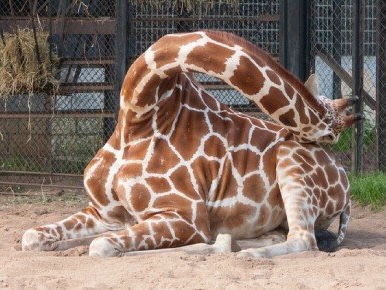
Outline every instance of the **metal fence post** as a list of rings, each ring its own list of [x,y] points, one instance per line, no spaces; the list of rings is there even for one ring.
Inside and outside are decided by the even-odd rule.
[[[309,72],[309,59],[310,53],[309,48],[308,17],[308,11],[309,1],[303,0],[280,0],[280,35],[281,39],[280,44],[280,60],[283,65],[302,80],[306,79]]]
[[[355,113],[363,114],[363,100],[362,96],[363,80],[363,43],[364,21],[364,9],[362,0],[355,0],[353,3],[353,33],[352,64],[352,71],[354,84],[353,95],[358,97],[359,100],[354,107]],[[355,125],[353,129],[353,140],[352,163],[352,171],[356,174],[360,174],[362,170],[363,150],[363,122],[359,121]]]
[[[342,47],[342,37],[341,33],[342,27],[341,23],[342,19],[342,13],[343,0],[336,0],[332,2],[333,16],[333,21],[332,25],[333,27],[332,46],[333,44],[332,51],[333,57],[338,64],[341,65]],[[342,97],[341,90],[341,80],[334,71],[333,74],[333,96],[332,94],[333,99],[338,99]]]
[[[386,4],[384,0],[379,0],[378,3],[377,28],[377,50],[376,57],[377,61],[376,63],[377,73],[376,82],[377,86],[376,91],[377,105],[376,112],[377,134],[377,146],[378,166],[379,170],[386,171]]]
[[[129,21],[128,4],[128,0],[117,0],[116,11],[116,24],[115,55],[115,79],[114,88],[116,93],[115,104],[115,114],[117,119],[119,107],[120,92],[121,86],[128,68],[128,30],[129,32],[128,25]]]

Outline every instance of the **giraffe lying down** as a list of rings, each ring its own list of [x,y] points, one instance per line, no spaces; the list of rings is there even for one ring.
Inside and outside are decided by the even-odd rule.
[[[84,184],[91,201],[88,207],[61,221],[27,230],[22,237],[22,250],[54,250],[91,242],[89,253],[94,256],[120,256],[139,251],[187,246],[186,251],[231,251],[231,240],[254,239],[281,227],[289,231],[286,240],[258,248],[253,247],[239,251],[240,256],[267,257],[309,250],[331,251],[341,244],[345,235],[350,213],[349,185],[346,173],[323,144],[336,142],[341,132],[352,125],[361,116],[345,115],[345,109],[353,102],[346,100],[331,101],[317,95],[317,87],[313,76],[304,85],[264,52],[246,41],[232,34],[212,31],[202,31],[168,35],[160,39],[132,64],[122,86],[118,122],[114,132],[108,141],[90,162],[84,173]],[[257,119],[235,111],[220,103],[195,81],[190,72],[201,72],[219,78],[240,92],[275,120],[277,124]],[[337,237],[326,231],[335,217],[340,217],[340,227]],[[218,236],[217,242],[210,244]]]
[[[120,254],[123,256],[132,256],[148,254],[168,253],[177,252],[184,252],[190,254],[201,254],[224,253],[238,252],[244,249],[253,248],[259,248],[271,245],[286,241],[286,234],[282,231],[272,231],[254,239],[234,240],[230,234],[218,234],[214,242],[212,243],[201,243],[174,248],[170,248],[147,250],[127,252]],[[54,242],[55,246],[51,250],[61,251],[80,246],[89,246],[92,241],[101,236],[97,235],[84,238],[61,240]],[[91,251],[90,253],[91,257],[93,254]]]

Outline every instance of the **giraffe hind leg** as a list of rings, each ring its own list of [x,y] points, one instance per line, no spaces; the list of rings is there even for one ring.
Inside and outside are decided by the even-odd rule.
[[[332,252],[336,250],[340,245],[342,243],[347,231],[347,228],[350,217],[351,204],[349,200],[340,216],[338,235],[335,234],[328,230],[322,229],[315,229],[315,235],[317,242],[318,250],[326,252]]]
[[[189,254],[201,254],[201,255],[217,253],[227,253],[234,252],[239,250],[238,246],[232,238],[230,234],[218,234],[216,239],[213,244],[203,243],[198,243],[196,244],[183,246],[175,248],[169,248],[149,250],[138,251],[126,252],[121,255],[126,256],[132,256],[152,254],[173,253],[177,253],[181,252]]]
[[[130,252],[178,247],[198,243],[208,243],[211,239],[203,232],[209,232],[205,229],[197,229],[194,224],[190,223],[175,212],[164,212],[155,215],[140,223],[134,225],[116,233],[112,233],[106,234],[92,241],[90,245],[89,252],[89,256],[123,256]]]
[[[58,250],[62,250],[81,245],[89,245],[95,236],[113,229],[113,227],[108,225],[108,223],[102,219],[97,209],[92,206],[89,206],[81,211],[69,217],[58,222],[37,227],[29,229],[23,234],[22,241],[22,250],[26,251],[31,250],[47,251]],[[119,225],[115,224],[115,228]],[[122,224],[122,229],[124,225]]]

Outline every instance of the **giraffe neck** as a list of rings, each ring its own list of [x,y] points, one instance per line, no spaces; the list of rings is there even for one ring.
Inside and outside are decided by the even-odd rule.
[[[293,132],[303,141],[314,141],[319,133],[329,125],[323,120],[326,115],[326,108],[323,103],[313,96],[304,85],[276,62],[272,57],[245,40],[229,33],[208,31],[167,35],[156,42],[142,55],[134,62],[126,76],[121,92],[121,109],[126,112],[131,110],[138,117],[152,110],[167,91],[159,89],[181,72],[200,72],[219,78],[237,90],[253,102],[264,112],[268,114],[277,122]]]

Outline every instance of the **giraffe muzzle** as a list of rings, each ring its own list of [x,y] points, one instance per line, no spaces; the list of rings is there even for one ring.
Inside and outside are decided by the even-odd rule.
[[[365,118],[362,114],[356,113],[357,114],[353,114],[346,116],[343,118],[344,122],[346,128],[350,127],[357,122],[366,120],[365,119]]]
[[[355,96],[353,97],[348,99],[348,98],[337,99],[332,101],[333,105],[338,112],[342,112],[358,103],[359,99],[359,98]]]

